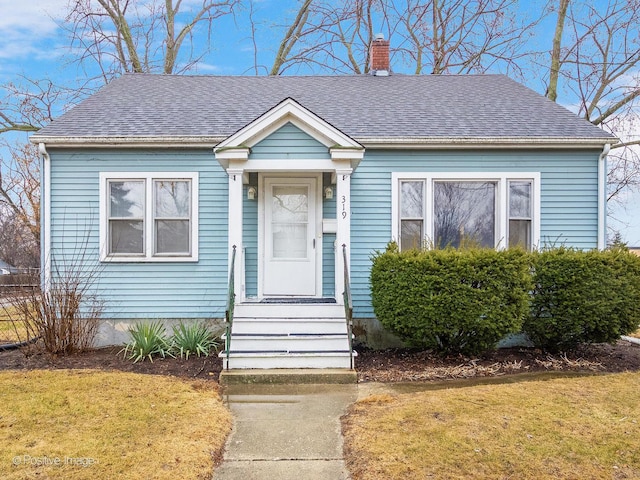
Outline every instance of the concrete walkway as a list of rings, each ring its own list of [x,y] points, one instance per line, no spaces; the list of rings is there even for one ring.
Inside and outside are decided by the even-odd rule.
[[[340,417],[345,413],[348,406],[357,400],[358,388],[357,384],[345,385],[230,385],[225,388],[225,399],[234,416],[234,428],[227,442],[223,464],[217,468],[214,476],[214,480],[251,480],[276,479],[280,480],[319,479],[345,480],[350,478],[343,461]]]

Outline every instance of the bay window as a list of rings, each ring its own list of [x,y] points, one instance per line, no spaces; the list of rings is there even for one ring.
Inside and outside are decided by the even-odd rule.
[[[539,218],[539,173],[487,173],[481,172],[448,174],[434,173],[393,173],[393,237],[398,240],[401,250],[419,248],[425,244],[438,248],[449,246],[458,247],[465,244],[496,248],[519,246],[530,250],[537,242]]]

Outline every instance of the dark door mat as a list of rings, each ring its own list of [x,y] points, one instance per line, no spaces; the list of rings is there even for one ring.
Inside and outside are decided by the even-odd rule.
[[[262,299],[260,303],[275,304],[335,304],[336,300],[333,298],[306,298],[273,297]]]

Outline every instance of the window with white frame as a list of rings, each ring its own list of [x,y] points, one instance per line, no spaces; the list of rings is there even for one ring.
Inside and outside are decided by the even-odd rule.
[[[421,247],[426,243],[437,248],[448,246],[458,247],[465,243],[477,244],[491,248],[515,246],[531,249],[536,243],[539,227],[539,173],[486,173],[393,173],[393,235],[398,241],[402,250]]]
[[[102,260],[117,261],[196,261],[198,256],[198,209],[198,173],[103,173],[100,175]]]

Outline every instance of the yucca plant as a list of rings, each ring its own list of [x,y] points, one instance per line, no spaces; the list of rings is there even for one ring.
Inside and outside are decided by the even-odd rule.
[[[175,357],[172,353],[172,344],[167,338],[165,329],[160,321],[150,322],[139,322],[129,328],[129,334],[132,338],[121,351],[124,356],[134,360],[134,362],[143,361],[147,358],[153,363],[153,355],[158,355],[164,358],[167,356]]]
[[[218,348],[218,343],[214,334],[204,322],[193,323],[186,325],[182,323],[173,326],[173,343],[175,350],[180,356],[188,359],[190,355],[207,356]]]

